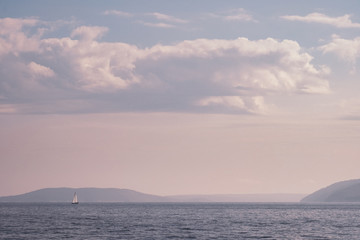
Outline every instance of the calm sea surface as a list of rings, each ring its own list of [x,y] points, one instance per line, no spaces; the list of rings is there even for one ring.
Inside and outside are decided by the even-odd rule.
[[[292,204],[212,203],[81,203],[77,206],[66,203],[0,203],[0,239],[348,239],[360,239],[360,205],[350,204]]]

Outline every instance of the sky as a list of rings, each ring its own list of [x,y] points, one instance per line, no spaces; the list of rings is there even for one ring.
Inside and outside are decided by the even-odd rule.
[[[360,3],[356,0],[287,1],[283,0],[204,0],[188,1],[144,0],[94,1],[0,0],[0,196],[13,195],[48,187],[98,187],[125,188],[158,195],[195,194],[309,193],[338,181],[359,178],[360,157],[360,64]]]

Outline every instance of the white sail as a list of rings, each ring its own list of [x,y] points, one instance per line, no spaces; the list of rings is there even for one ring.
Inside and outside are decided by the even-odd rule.
[[[78,201],[76,192],[75,191],[74,196],[72,202],[72,204],[78,204]]]

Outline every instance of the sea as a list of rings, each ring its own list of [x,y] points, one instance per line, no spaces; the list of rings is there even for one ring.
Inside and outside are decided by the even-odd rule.
[[[347,239],[345,240],[360,239],[360,204],[313,204],[291,203],[82,203],[75,205],[68,203],[0,203],[0,239],[154,239]]]

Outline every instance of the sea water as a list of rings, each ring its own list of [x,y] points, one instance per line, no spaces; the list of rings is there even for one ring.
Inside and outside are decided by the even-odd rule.
[[[75,205],[68,203],[0,203],[0,239],[7,239],[348,239],[360,239],[360,205],[354,204],[318,204],[248,203],[82,203]]]

